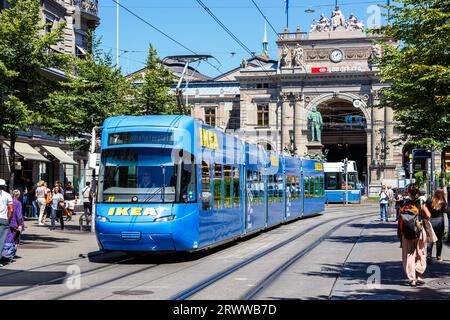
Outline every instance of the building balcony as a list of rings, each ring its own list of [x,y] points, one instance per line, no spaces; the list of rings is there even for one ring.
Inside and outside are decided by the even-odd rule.
[[[83,13],[88,14],[92,16],[98,17],[98,0],[72,0],[72,5],[76,6],[79,8],[81,13]]]

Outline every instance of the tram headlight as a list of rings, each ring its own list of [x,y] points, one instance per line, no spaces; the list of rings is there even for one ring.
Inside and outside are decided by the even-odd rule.
[[[168,222],[174,220],[175,216],[176,215],[171,215],[169,216],[160,217],[155,219],[154,218],[154,222]]]
[[[107,217],[101,216],[96,216],[96,220],[102,222],[110,222],[110,221]]]

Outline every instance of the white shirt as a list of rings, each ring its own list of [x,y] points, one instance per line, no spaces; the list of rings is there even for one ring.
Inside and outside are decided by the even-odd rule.
[[[8,214],[9,212],[8,205],[12,205],[14,203],[10,194],[2,190],[0,192],[0,219],[8,219]]]

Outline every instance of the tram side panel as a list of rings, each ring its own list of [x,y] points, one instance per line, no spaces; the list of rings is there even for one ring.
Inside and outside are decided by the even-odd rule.
[[[279,224],[284,221],[285,217],[284,210],[284,181],[283,177],[284,165],[283,158],[275,153],[268,154],[266,175],[267,187],[267,208],[268,220],[267,225],[270,227]]]
[[[251,233],[263,229],[266,224],[266,207],[265,203],[266,199],[265,195],[264,172],[264,165],[263,161],[264,151],[262,147],[258,145],[253,145],[246,143],[245,146],[245,151],[246,160],[245,158],[246,175],[245,198],[246,199],[245,206],[245,233]]]
[[[303,182],[304,196],[304,214],[305,216],[314,214],[322,212],[325,210],[325,201],[324,180],[323,163],[317,160],[302,159]]]
[[[301,180],[301,161],[299,158],[285,157],[285,177],[286,185],[285,183],[286,203],[286,220],[289,220],[301,217],[303,213],[303,202]]]

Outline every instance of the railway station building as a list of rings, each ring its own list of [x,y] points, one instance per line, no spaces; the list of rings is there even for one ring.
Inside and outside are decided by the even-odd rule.
[[[319,21],[309,32],[302,32],[298,27],[293,33],[285,29],[277,38],[278,57],[269,58],[267,51],[267,34],[264,39],[262,54],[244,61],[234,69],[215,78],[204,81],[191,81],[185,93],[192,108],[192,116],[207,124],[221,128],[225,131],[262,146],[267,149],[294,155],[323,154],[329,162],[341,161],[345,158],[356,161],[358,168],[360,181],[367,186],[369,195],[377,196],[382,184],[398,187],[398,181],[405,178],[404,168],[408,169],[408,155],[411,147],[406,141],[390,142],[401,137],[394,125],[393,110],[387,107],[379,108],[381,90],[390,83],[381,83],[377,74],[379,70],[371,59],[382,55],[381,47],[373,40],[394,41],[393,39],[383,39],[365,32],[360,22],[346,20],[342,26],[321,25]],[[322,114],[323,126],[321,143],[310,142],[307,115],[314,107]],[[438,153],[436,167],[440,167]]]

